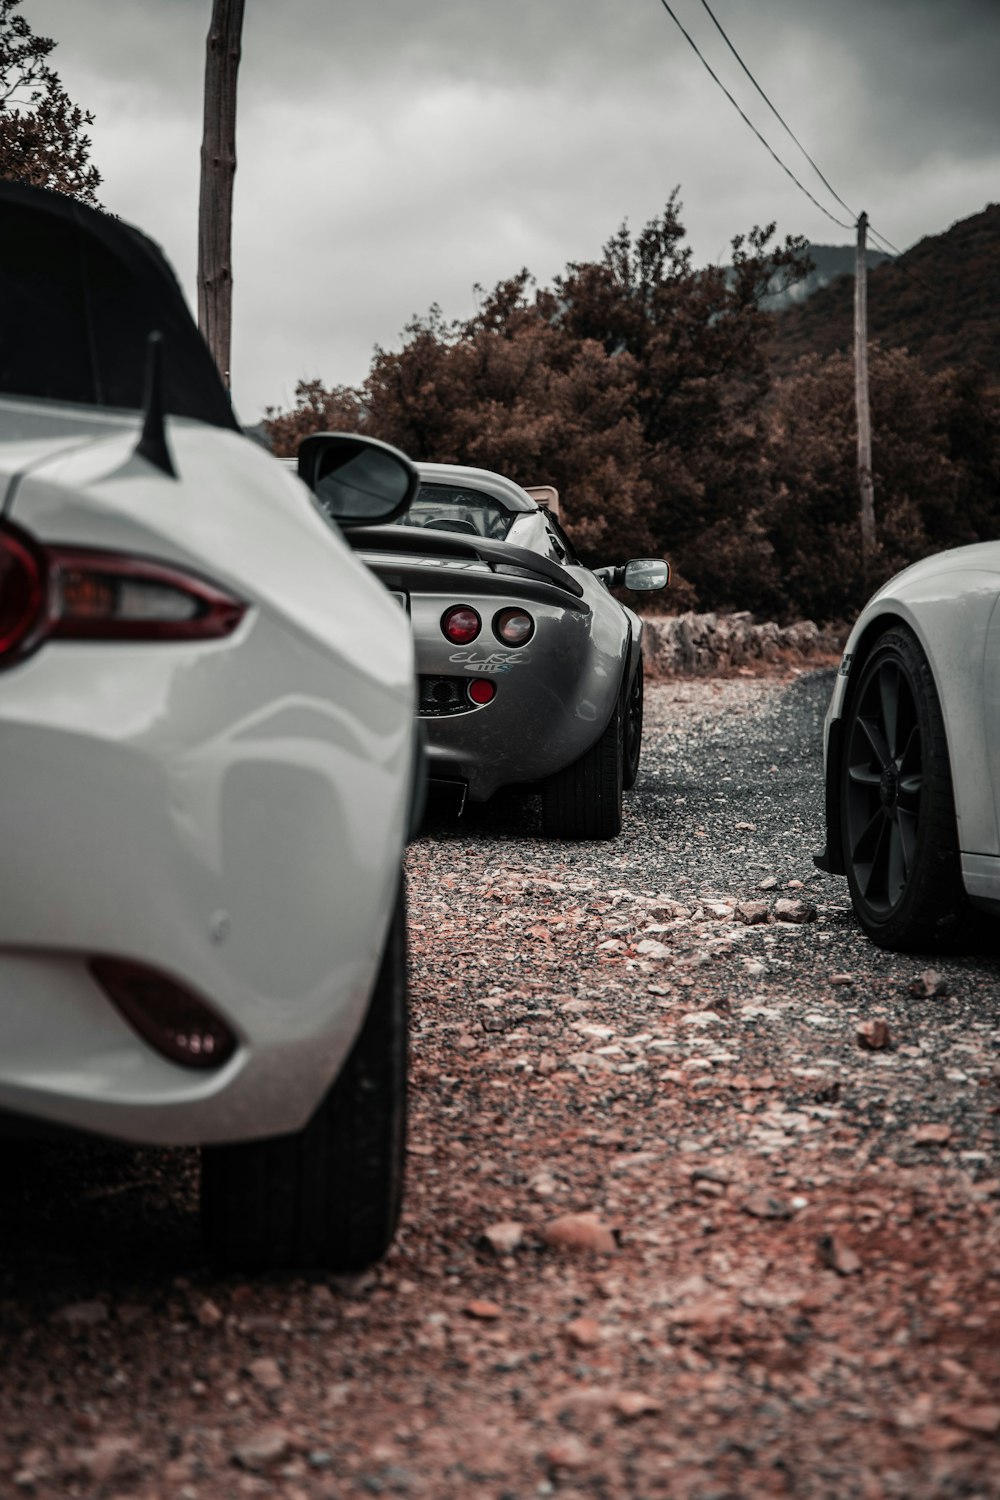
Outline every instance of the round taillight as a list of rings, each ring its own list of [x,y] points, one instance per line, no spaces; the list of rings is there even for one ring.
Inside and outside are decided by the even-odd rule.
[[[493,630],[498,640],[509,646],[521,646],[531,639],[534,631],[534,621],[526,611],[518,608],[509,608],[498,612],[493,621]]]
[[[468,686],[467,690],[469,699],[478,706],[484,706],[492,701],[496,694],[496,685],[491,679],[474,679]]]
[[[45,615],[46,584],[44,560],[26,539],[6,527],[0,527],[0,665],[17,656],[21,649],[42,623]]]
[[[458,645],[468,644],[475,640],[481,629],[481,621],[477,612],[469,606],[455,606],[446,611],[441,620],[441,627],[444,634],[451,643]]]

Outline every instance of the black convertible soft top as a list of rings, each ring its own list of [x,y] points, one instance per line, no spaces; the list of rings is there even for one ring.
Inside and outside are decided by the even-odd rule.
[[[167,412],[240,431],[229,398],[208,348],[192,318],[175,275],[158,246],[134,227],[60,193],[0,180],[0,395],[14,395],[133,410],[142,409],[148,335],[157,330],[163,339],[164,406]]]

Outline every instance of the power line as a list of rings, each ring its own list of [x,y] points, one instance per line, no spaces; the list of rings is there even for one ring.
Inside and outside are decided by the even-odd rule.
[[[891,252],[897,256],[902,256],[904,253],[896,247],[883,235],[876,231],[869,223],[869,231],[873,238],[877,239]]]
[[[662,5],[696,54],[709,74],[739,114],[746,124],[776,162],[799,189],[824,215],[841,228],[848,231],[853,231],[856,225],[842,222],[833,214],[810,192],[772,148],[768,142],[748,117],[707,61],[693,39],[683,26],[669,4],[667,0],[661,0]]]
[[[821,212],[839,227],[849,232],[857,229],[857,215],[854,223],[845,223],[832,214],[799,180],[757,129],[715,72],[666,0],[661,0],[661,4],[692,48],[709,74],[753,133],[790,179]],[[701,0],[702,4],[731,52],[745,74],[832,195],[848,213],[855,213],[835,190],[767,96],[745,64],[715,16],[706,0]],[[869,223],[868,233],[897,258],[896,263],[901,270],[931,295],[937,294],[920,273],[906,263],[904,253]]]
[[[735,59],[760,96],[831,194],[856,222],[858,215],[836,191],[769,98],[745,63],[713,12],[707,0],[701,0],[702,5]]]
[[[728,48],[746,76],[831,194],[856,221],[857,214],[836,191],[825,175],[779,112],[747,66],[712,10],[707,0],[701,0],[702,5]],[[900,258],[904,253],[869,223],[868,230],[872,238],[877,240],[890,252]],[[912,275],[922,281],[920,277],[908,267],[903,267]],[[923,282],[926,290],[928,283]]]

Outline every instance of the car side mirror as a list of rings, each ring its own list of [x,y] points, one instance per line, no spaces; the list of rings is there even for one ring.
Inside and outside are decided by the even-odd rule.
[[[608,566],[593,570],[596,578],[607,587],[624,587],[639,592],[662,590],[668,585],[670,577],[670,565],[666,560],[652,559],[635,559],[622,566]]]
[[[421,482],[416,468],[401,451],[383,442],[356,434],[336,433],[319,433],[308,436],[300,442],[297,458],[297,472],[327,515],[342,527],[379,524],[393,520],[410,504]]]
[[[670,574],[670,565],[666,560],[654,559],[634,559],[625,564],[622,581],[624,587],[634,591],[655,591],[663,589],[669,584]]]

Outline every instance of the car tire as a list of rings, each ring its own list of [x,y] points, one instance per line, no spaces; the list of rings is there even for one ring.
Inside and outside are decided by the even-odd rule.
[[[842,739],[840,810],[845,866],[853,905],[860,924],[876,944],[887,950],[916,952],[934,947],[956,926],[967,905],[962,884],[950,763],[943,719],[929,663],[914,635],[904,626],[894,626],[881,636],[865,663],[849,696]]]
[[[627,791],[633,788],[637,780],[641,756],[642,743],[644,686],[643,677],[643,661],[640,655],[625,704],[623,774],[623,787]]]
[[[251,1270],[313,1266],[341,1272],[360,1271],[379,1259],[391,1244],[401,1211],[406,1139],[408,1030],[405,895],[402,883],[365,1022],[345,1064],[315,1113],[300,1132],[278,1138],[203,1148],[201,1199],[203,1231],[212,1260],[226,1269]]]
[[[543,810],[543,832],[546,837],[571,840],[604,840],[616,837],[621,832],[624,761],[624,717],[621,694],[619,695],[607,726],[595,744],[572,764],[547,779],[542,788]]]

